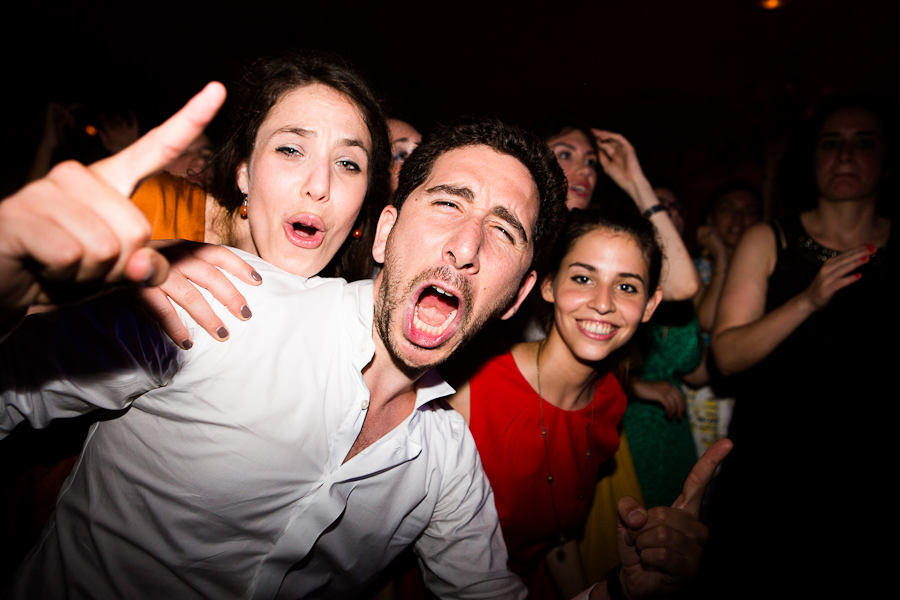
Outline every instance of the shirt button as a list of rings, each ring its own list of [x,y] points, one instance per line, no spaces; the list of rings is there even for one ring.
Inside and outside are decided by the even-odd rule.
[[[368,399],[361,401],[361,409],[365,410],[366,409],[367,409],[369,405],[369,401]]]
[[[367,343],[366,341],[362,341],[359,347],[359,351],[364,354],[367,350]]]

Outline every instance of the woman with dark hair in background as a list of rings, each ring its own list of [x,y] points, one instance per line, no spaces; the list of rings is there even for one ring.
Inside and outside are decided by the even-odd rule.
[[[593,197],[597,185],[598,167],[629,196],[639,211],[655,225],[659,233],[665,260],[661,277],[661,285],[664,300],[682,300],[692,297],[700,285],[688,252],[664,206],[660,202],[643,172],[633,146],[622,135],[598,129],[589,129],[567,119],[551,119],[534,126],[534,131],[543,138],[554,152],[567,177],[569,188],[567,203],[569,209],[584,208],[598,201]]]
[[[877,461],[889,452],[888,436],[896,421],[887,414],[898,323],[894,302],[896,286],[896,252],[890,243],[891,221],[880,212],[880,201],[896,202],[884,193],[892,148],[884,113],[868,102],[845,98],[827,103],[810,123],[805,144],[799,148],[807,167],[798,175],[815,182],[815,205],[801,214],[750,227],[736,249],[723,292],[711,343],[716,362],[724,374],[741,374],[730,432],[737,452],[724,463],[710,507],[711,543],[706,555],[711,596],[729,596],[737,583],[742,594],[787,597],[814,594],[868,596],[884,592],[868,586],[889,560],[878,549],[897,527],[863,520],[856,512],[860,493],[886,493],[887,465]],[[795,577],[775,581],[760,574],[791,572]]]

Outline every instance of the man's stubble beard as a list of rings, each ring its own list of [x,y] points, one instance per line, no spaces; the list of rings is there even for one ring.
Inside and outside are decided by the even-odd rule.
[[[481,329],[487,321],[505,310],[516,296],[518,289],[514,288],[499,302],[490,305],[490,309],[479,316],[472,313],[473,301],[470,283],[466,277],[447,266],[439,267],[420,273],[401,290],[402,282],[392,280],[392,273],[400,272],[400,262],[394,251],[395,242],[393,236],[389,236],[386,246],[382,278],[375,301],[374,327],[393,360],[409,369],[417,371],[433,368],[444,362],[468,343]],[[433,362],[425,364],[413,364],[401,355],[398,341],[391,335],[395,311],[401,303],[409,297],[425,280],[434,279],[452,282],[454,287],[462,294],[466,309],[456,330],[450,338],[434,349],[439,349],[458,340],[453,349]],[[404,309],[402,319],[406,317]]]

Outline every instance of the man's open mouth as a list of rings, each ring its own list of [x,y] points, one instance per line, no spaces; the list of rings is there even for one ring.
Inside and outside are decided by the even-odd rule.
[[[429,348],[436,347],[451,337],[459,322],[460,304],[460,299],[455,293],[437,284],[428,284],[421,289],[417,297],[408,320],[409,325],[407,332],[409,339],[418,346]]]

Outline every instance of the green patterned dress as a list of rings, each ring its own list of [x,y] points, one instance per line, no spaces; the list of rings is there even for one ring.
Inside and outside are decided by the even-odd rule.
[[[680,494],[687,476],[697,460],[697,456],[688,414],[681,418],[667,419],[663,408],[659,403],[630,398],[623,422],[629,441],[634,465],[647,506],[670,506]],[[643,367],[634,377],[654,381],[666,381],[681,388],[678,376],[693,371],[699,364],[702,354],[698,323],[695,316],[684,324],[665,326],[652,321],[644,326],[642,333],[646,338]]]

